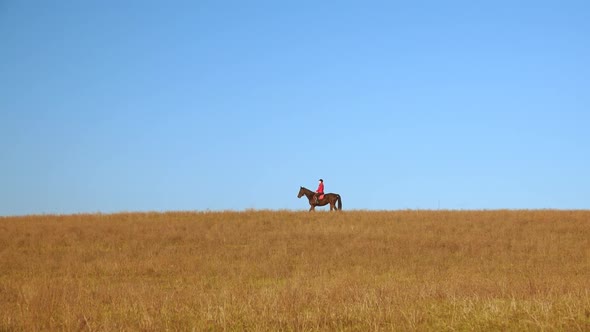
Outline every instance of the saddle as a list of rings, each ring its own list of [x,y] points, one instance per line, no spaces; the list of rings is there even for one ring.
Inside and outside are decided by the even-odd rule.
[[[319,199],[317,200],[322,200],[324,198],[325,194],[322,194],[315,196]]]

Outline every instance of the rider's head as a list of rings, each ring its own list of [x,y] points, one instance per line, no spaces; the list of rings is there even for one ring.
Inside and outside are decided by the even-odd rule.
[[[323,179],[319,179],[319,182],[323,182]]]

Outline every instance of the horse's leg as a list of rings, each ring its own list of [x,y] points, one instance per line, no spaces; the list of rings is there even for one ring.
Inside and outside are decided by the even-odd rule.
[[[309,210],[309,212],[315,211],[314,208],[316,207],[313,205],[312,204]]]

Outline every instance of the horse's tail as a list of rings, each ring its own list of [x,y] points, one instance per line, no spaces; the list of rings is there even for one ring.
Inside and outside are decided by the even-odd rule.
[[[338,206],[338,210],[342,210],[342,203],[341,196],[339,195],[337,196]]]

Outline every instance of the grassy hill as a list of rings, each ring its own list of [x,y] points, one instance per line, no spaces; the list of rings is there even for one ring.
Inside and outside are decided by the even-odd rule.
[[[590,211],[345,211],[340,213],[279,211],[135,213],[54,216],[50,215],[0,218],[0,330],[154,330],[527,330],[590,330]]]

